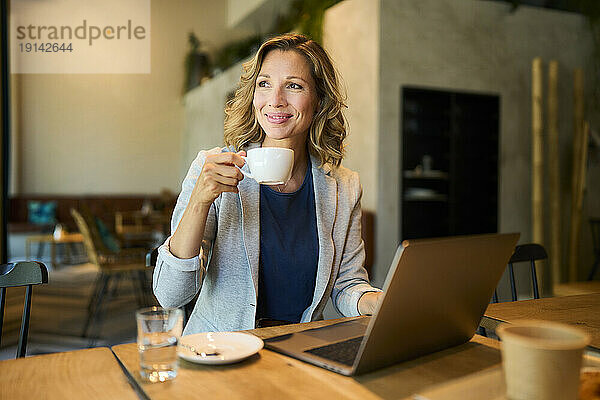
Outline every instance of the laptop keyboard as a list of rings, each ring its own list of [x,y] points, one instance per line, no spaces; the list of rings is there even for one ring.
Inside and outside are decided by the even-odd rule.
[[[329,359],[348,366],[352,366],[358,352],[363,337],[360,337],[351,339],[307,350],[304,352],[316,355],[322,358]]]

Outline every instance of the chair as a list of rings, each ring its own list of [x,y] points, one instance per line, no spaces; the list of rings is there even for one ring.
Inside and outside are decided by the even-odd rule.
[[[535,263],[536,261],[548,259],[548,257],[544,247],[538,244],[531,243],[531,244],[518,245],[510,259],[508,265],[509,277],[511,289],[511,301],[517,301],[517,293],[514,272],[513,263],[529,262],[530,268],[532,286],[533,296],[534,299],[540,299],[539,293]],[[494,303],[498,303],[498,297],[496,289],[492,301]]]
[[[600,265],[600,218],[591,218],[589,220],[592,233],[593,248],[595,260],[589,275],[588,277],[588,281],[593,280],[598,268]]]
[[[535,261],[544,260],[548,258],[544,247],[538,244],[530,243],[532,244],[517,245],[515,250],[508,263],[509,279],[511,290],[511,301],[517,301],[517,292],[513,264],[524,262],[529,262],[530,269],[532,290],[534,299],[540,299],[537,279],[537,275],[535,265]],[[483,336],[488,336],[487,331],[489,327],[482,323],[478,328],[477,333]],[[499,301],[497,289],[494,292],[491,303],[498,303]]]
[[[48,274],[46,266],[41,263],[33,261],[27,262],[18,262],[0,265],[0,341],[2,331],[6,293],[6,288],[11,287],[26,287],[20,332],[17,350],[16,357],[20,358],[25,356],[28,336],[31,306],[32,288],[33,285],[44,284],[48,283]]]
[[[156,266],[156,264],[158,256],[158,248],[154,248],[153,250],[147,252],[146,255],[146,267],[152,267],[152,268]]]
[[[87,337],[95,324],[98,334],[101,328],[104,315],[103,307],[107,307],[113,297],[116,297],[119,281],[125,276],[130,276],[134,284],[134,291],[139,308],[150,305],[150,301],[147,296],[149,290],[146,278],[144,259],[146,249],[121,249],[117,252],[109,250],[102,242],[97,227],[92,218],[85,219],[81,213],[71,208],[71,213],[83,237],[85,247],[89,261],[99,267],[100,275],[96,281],[88,307],[88,315],[83,329],[82,336]],[[94,339],[90,343],[93,345]]]

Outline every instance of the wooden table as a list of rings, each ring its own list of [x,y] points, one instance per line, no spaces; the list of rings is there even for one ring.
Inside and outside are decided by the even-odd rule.
[[[51,252],[51,262],[53,267],[57,267],[56,252],[56,246],[59,244],[65,244],[70,245],[74,243],[83,243],[83,236],[79,233],[65,233],[56,239],[53,234],[39,235],[31,235],[26,238],[26,260],[31,260],[31,247],[32,243],[39,243],[38,248],[37,261],[41,261],[42,252],[44,244],[49,244]],[[67,254],[70,254],[70,250],[67,245]]]
[[[583,294],[600,293],[600,281],[586,281],[563,283],[553,285],[553,293],[555,297],[562,296],[582,295]]]
[[[134,211],[119,211],[115,212],[115,232],[120,235],[150,233],[157,229],[164,234],[169,234],[170,230],[171,213],[165,213],[157,211],[144,212],[140,210]]]
[[[487,308],[482,326],[493,329],[502,322],[509,322],[521,319],[539,319],[565,323],[577,326],[585,330],[591,335],[592,339],[590,346],[600,351],[600,293],[592,293],[583,295],[547,298],[532,300],[491,304]]]
[[[128,382],[127,378],[109,348],[95,348],[89,349],[35,356],[4,361],[0,361],[0,399],[57,399],[61,400],[74,399],[92,400],[97,399],[115,399],[134,400],[139,398]]]
[[[112,347],[113,351],[150,399],[198,398],[257,399],[269,398],[284,399],[310,398],[333,399],[402,399],[435,384],[444,383],[456,378],[500,365],[501,359],[497,341],[476,335],[469,343],[357,377],[346,377],[264,349],[249,359],[237,364],[221,366],[203,366],[180,360],[179,376],[171,382],[153,384],[142,381],[139,377],[139,357],[136,344],[125,344]],[[285,326],[264,328],[247,331],[263,338],[335,323],[346,319],[338,319]]]

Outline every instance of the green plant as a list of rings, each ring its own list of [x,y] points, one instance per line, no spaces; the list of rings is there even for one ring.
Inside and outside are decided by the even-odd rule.
[[[282,17],[276,27],[276,33],[285,33],[294,29],[320,43],[322,42],[322,30],[325,10],[342,0],[296,0],[292,3],[289,14]]]
[[[183,93],[188,91],[201,84],[203,78],[208,77],[210,74],[211,64],[208,55],[200,50],[201,42],[193,32],[190,32],[188,36],[188,41],[190,48],[187,54],[184,62],[185,74],[183,88]]]
[[[246,39],[230,43],[221,49],[217,54],[215,58],[215,68],[222,70],[226,69],[232,65],[244,59],[258,49],[262,41],[261,37],[257,35]]]

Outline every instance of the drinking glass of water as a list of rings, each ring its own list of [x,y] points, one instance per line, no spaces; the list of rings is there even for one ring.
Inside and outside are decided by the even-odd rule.
[[[143,378],[151,382],[162,382],[170,380],[176,377],[177,373],[177,345],[182,333],[183,327],[183,315],[181,309],[167,309],[155,306],[136,311],[137,329],[138,334],[137,339],[138,348],[140,356],[140,373]]]

